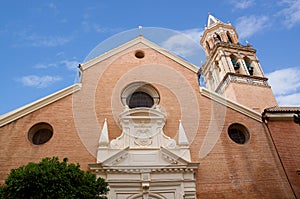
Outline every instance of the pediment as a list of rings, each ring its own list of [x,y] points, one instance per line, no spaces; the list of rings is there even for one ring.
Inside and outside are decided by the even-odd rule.
[[[163,167],[171,165],[176,166],[174,165],[180,166],[187,165],[190,163],[169,150],[164,148],[162,148],[155,150],[135,150],[127,148],[125,149],[120,151],[116,153],[101,163],[103,165],[101,166],[110,167],[129,167],[127,166],[134,167],[159,167],[163,166]]]

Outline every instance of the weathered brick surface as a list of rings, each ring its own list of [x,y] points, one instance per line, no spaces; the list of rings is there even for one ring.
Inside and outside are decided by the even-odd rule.
[[[197,198],[294,198],[271,140],[263,124],[244,115],[200,95],[197,74],[155,51],[139,44],[90,67],[83,72],[82,89],[74,94],[58,101],[0,128],[0,134],[1,150],[0,154],[1,172],[0,177],[3,181],[10,169],[25,164],[30,161],[39,161],[42,157],[58,155],[60,157],[68,157],[71,162],[78,162],[87,170],[87,164],[95,162],[97,145],[104,119],[107,118],[109,135],[110,140],[115,138],[122,133],[118,122],[118,116],[124,108],[120,100],[120,96],[124,88],[129,84],[136,81],[143,81],[151,83],[158,91],[160,95],[160,105],[168,117],[164,130],[165,134],[173,138],[177,136],[179,121],[181,119],[191,145],[192,162],[201,162],[197,174]],[[50,123],[54,129],[54,137],[47,143],[40,146],[33,146],[27,139],[27,133],[30,127],[36,123],[41,121]],[[248,128],[251,137],[247,144],[239,145],[231,141],[227,133],[227,127],[233,123],[240,123]],[[136,49],[142,49],[145,53],[145,58],[137,59],[134,55]]]
[[[70,162],[80,163],[82,169],[87,169],[87,164],[95,162],[95,158],[89,154],[80,140],[74,125],[72,113],[72,100],[71,96],[69,96],[19,119],[0,128],[0,141],[1,145],[0,156],[0,179],[2,184],[5,178],[12,168],[16,168],[29,162],[37,162],[46,157],[58,156],[61,160],[66,156]],[[28,139],[27,134],[30,128],[35,124],[41,122],[46,122],[52,125],[54,133],[50,141],[42,145],[33,145]]]
[[[226,97],[235,101],[252,109],[261,113],[263,112],[265,108],[276,106],[277,104],[276,100],[272,91],[271,88],[254,85],[250,85],[239,83],[237,83],[231,82],[226,89],[225,95]]]
[[[289,180],[293,188],[297,198],[300,198],[300,174],[297,173],[297,171],[300,171],[300,126],[292,121],[293,120],[288,121],[284,120],[274,120],[272,121],[268,121],[268,126],[275,144],[281,160],[284,167]]]

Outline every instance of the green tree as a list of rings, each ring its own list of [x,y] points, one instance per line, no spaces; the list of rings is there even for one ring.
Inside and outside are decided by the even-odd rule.
[[[106,198],[105,194],[109,191],[108,184],[103,178],[96,178],[96,175],[92,174],[88,171],[82,171],[79,164],[68,163],[67,157],[60,163],[58,157],[54,157],[52,158],[44,158],[40,163],[29,163],[16,169],[12,169],[6,180],[4,185],[0,187],[0,197],[7,199],[57,199],[61,198],[66,199],[70,199],[74,198],[79,199],[95,199]]]

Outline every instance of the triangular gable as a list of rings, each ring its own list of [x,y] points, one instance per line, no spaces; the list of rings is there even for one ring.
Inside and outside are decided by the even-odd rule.
[[[81,84],[75,84],[68,87],[57,92],[40,99],[24,106],[19,108],[0,116],[0,127],[1,127],[9,123],[26,115],[39,109],[63,98],[80,90],[81,88]]]
[[[84,70],[106,59],[123,51],[140,43],[141,43],[158,52],[164,55],[183,66],[196,73],[198,72],[199,68],[193,64],[192,64],[173,54],[154,43],[144,38],[143,36],[139,35],[138,37],[128,42],[109,51],[95,58],[80,65],[82,69],[83,70]]]
[[[175,154],[171,151],[167,149],[162,147],[159,149],[154,150],[142,149],[144,150],[139,149],[137,150],[136,150],[128,147],[122,150],[116,150],[116,153],[105,160],[101,163],[102,166],[113,167],[122,167],[129,166],[129,165],[133,167],[136,166],[148,166],[153,167],[153,166],[176,165],[188,165],[190,162],[187,161]]]

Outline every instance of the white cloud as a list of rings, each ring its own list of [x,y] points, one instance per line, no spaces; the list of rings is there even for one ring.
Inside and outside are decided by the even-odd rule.
[[[65,66],[67,69],[72,70],[77,70],[78,66],[80,63],[79,61],[75,60],[64,60],[54,63],[45,64],[39,63],[33,66],[35,68],[40,69],[44,69],[52,67]]]
[[[45,69],[51,67],[55,67],[58,65],[53,63],[51,64],[45,64],[39,63],[35,65],[32,67],[39,69]]]
[[[282,96],[277,96],[276,98],[278,102],[279,105],[284,106],[300,106],[300,93],[296,93],[294,94]]]
[[[37,47],[54,47],[63,45],[69,42],[71,39],[66,37],[56,36],[42,36],[35,33],[31,33],[28,31],[20,31],[22,32],[18,32],[17,35],[22,41],[17,44],[14,45],[17,46],[21,46],[23,45]]]
[[[300,103],[299,99],[300,95],[300,68],[298,67],[294,67],[292,68],[288,68],[275,71],[265,75],[269,78],[269,82],[271,86],[277,100],[280,105],[299,105]]]
[[[184,57],[192,55],[196,51],[199,49],[198,43],[199,43],[200,37],[203,32],[199,29],[188,29],[190,30],[185,30],[180,33],[174,35],[169,38],[163,42],[162,43],[162,47],[168,50]]]
[[[284,24],[289,28],[290,28],[294,26],[300,22],[300,0],[283,0],[279,2],[282,5],[286,5],[286,8],[285,8],[279,12],[279,16],[283,16],[284,18]]]
[[[253,15],[249,16],[244,16],[237,19],[237,23],[236,28],[240,38],[245,38],[250,37],[256,33],[263,30],[268,27],[269,27],[270,24],[268,24],[269,20],[270,19],[266,16],[258,16]]]
[[[253,3],[256,1],[252,0],[230,0],[230,3],[237,9],[245,9],[250,7],[255,4]]]
[[[265,75],[269,78],[269,81],[272,87],[272,89],[275,94],[276,95],[280,95],[289,94],[298,90],[299,88],[300,90],[300,68],[295,68],[288,68],[275,71]]]
[[[120,28],[114,28],[102,26],[98,24],[87,20],[83,20],[81,23],[82,26],[84,31],[86,32],[90,32],[105,33],[113,33],[122,31],[122,29]],[[84,17],[87,19],[90,17]]]
[[[70,39],[62,37],[56,37],[52,36],[44,37],[35,35],[31,35],[31,36],[27,38],[27,39],[31,41],[31,46],[38,47],[53,47],[63,45],[66,43],[67,43],[71,40]]]
[[[48,75],[44,76],[28,75],[29,76],[24,76],[21,78],[16,81],[18,81],[22,83],[25,86],[40,88],[45,88],[61,80],[62,78],[58,76],[50,76]]]
[[[64,65],[70,70],[77,70],[77,69],[79,65],[81,63],[75,60],[62,60],[64,61],[59,62]]]

